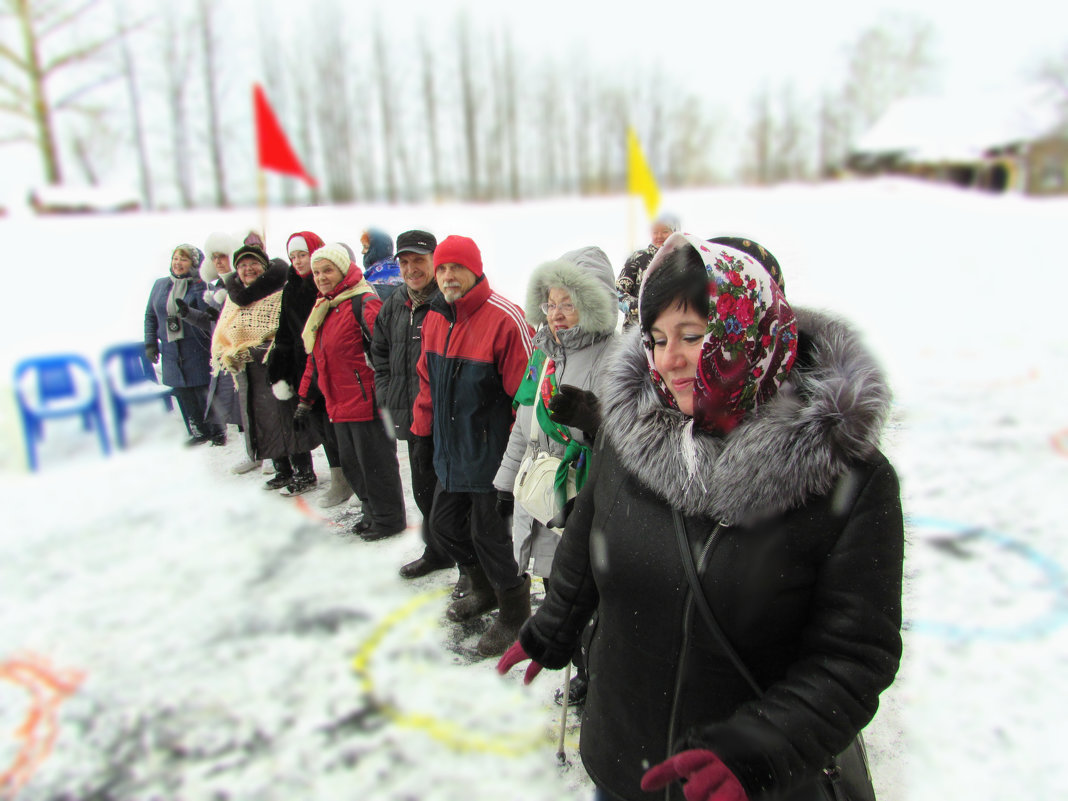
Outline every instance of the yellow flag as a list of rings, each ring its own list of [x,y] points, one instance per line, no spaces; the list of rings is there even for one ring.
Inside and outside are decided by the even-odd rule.
[[[629,127],[627,133],[627,153],[628,193],[641,196],[646,207],[649,218],[655,217],[660,204],[660,195],[656,180],[646,160],[634,129]]]

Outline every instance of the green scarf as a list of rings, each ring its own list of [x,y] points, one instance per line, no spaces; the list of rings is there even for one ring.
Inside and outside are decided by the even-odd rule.
[[[552,421],[549,415],[548,404],[558,391],[555,372],[555,363],[542,349],[535,349],[528,364],[522,381],[513,401],[513,408],[535,406],[535,416],[542,431],[552,440],[566,447],[556,474],[554,485],[564,505],[569,468],[574,467],[576,486],[580,491],[587,478],[591,453],[590,447],[576,441],[568,427]],[[545,379],[539,390],[538,381],[547,358],[549,362]]]

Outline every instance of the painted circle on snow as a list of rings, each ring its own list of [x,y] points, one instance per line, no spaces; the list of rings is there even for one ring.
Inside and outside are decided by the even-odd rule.
[[[914,606],[939,610],[937,615],[924,615],[906,622],[903,628],[917,633],[964,641],[977,639],[1020,640],[1041,637],[1068,623],[1068,575],[1058,563],[1026,543],[1002,533],[960,522],[934,518],[910,518],[905,522],[909,530],[925,530],[924,549],[912,548],[910,568],[924,572],[923,590],[914,583]],[[955,592],[945,593],[945,586],[951,586]]]

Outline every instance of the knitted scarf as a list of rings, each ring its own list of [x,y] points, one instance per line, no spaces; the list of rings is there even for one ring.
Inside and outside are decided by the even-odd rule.
[[[213,373],[224,369],[234,374],[239,373],[252,358],[250,351],[270,340],[272,344],[280,322],[282,290],[278,289],[267,296],[244,306],[236,304],[231,297],[227,297],[216,325],[211,348]]]
[[[175,299],[184,299],[192,278],[187,274],[180,277],[170,272],[171,287],[166,300],[166,314],[169,322],[166,328],[167,342],[173,342],[184,338],[184,320],[179,314]],[[176,320],[178,324],[178,331],[172,331],[169,324],[171,320]]]
[[[312,353],[319,331],[329,312],[343,302],[360,294],[374,293],[373,287],[363,278],[362,272],[355,268],[350,268],[350,272],[338,285],[336,294],[318,297],[309,315],[302,333],[302,339],[306,353]]]
[[[429,301],[430,297],[438,290],[436,280],[431,280],[422,290],[417,292],[409,287],[405,287],[412,305],[412,309],[416,309],[423,304]]]

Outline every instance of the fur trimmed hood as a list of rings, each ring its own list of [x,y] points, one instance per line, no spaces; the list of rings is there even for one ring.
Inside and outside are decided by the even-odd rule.
[[[883,374],[855,329],[845,322],[827,314],[795,307],[800,335],[797,362],[775,396],[749,414],[727,436],[715,436],[694,430],[691,418],[665,405],[655,390],[637,330],[626,336],[606,369],[602,394],[603,418],[602,431],[634,476],[661,498],[688,515],[710,517],[730,525],[772,516],[802,506],[809,498],[829,492],[852,462],[870,457],[876,450],[889,412],[891,394]]]
[[[528,322],[537,329],[546,322],[546,317],[539,306],[547,300],[549,289],[553,287],[566,289],[579,312],[579,323],[576,327],[596,336],[608,334],[615,330],[618,312],[618,302],[615,290],[615,277],[608,257],[599,247],[591,246],[567,252],[557,260],[544,263],[533,270],[527,286],[525,312]]]

